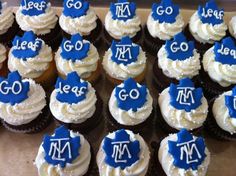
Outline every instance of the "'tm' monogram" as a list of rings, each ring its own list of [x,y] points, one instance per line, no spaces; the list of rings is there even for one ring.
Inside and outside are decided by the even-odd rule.
[[[131,49],[132,45],[116,45],[117,49],[116,50],[116,54],[115,56],[118,60],[127,62],[129,60],[127,59],[132,59]],[[126,57],[126,55],[127,53],[128,57]]]
[[[129,7],[129,2],[124,2],[126,3],[115,3],[116,7],[116,14],[118,18],[127,18],[132,15],[131,14]]]
[[[114,142],[110,143],[113,145],[113,151],[112,158],[114,158],[116,164],[117,163],[127,163],[127,160],[123,159],[123,157],[126,153],[127,154],[129,159],[130,158],[132,157],[128,148],[128,143],[129,145],[130,141],[124,141],[120,142]]]
[[[190,105],[195,103],[195,101],[193,96],[193,92],[194,88],[192,87],[180,87],[176,88],[178,89],[178,97],[177,95],[176,101],[180,103],[181,105],[185,105],[192,106]]]

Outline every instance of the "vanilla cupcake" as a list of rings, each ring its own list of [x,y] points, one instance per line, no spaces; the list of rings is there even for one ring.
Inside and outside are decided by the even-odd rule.
[[[191,176],[189,175],[203,176],[207,175],[207,171],[210,163],[210,153],[207,147],[203,138],[194,136],[185,129],[182,129],[179,133],[175,134],[171,134],[162,140],[160,146],[158,153],[158,158],[161,165],[164,171],[167,176]]]
[[[0,44],[0,76],[4,76],[3,77],[7,76],[8,69],[7,66],[7,51],[4,45]]]
[[[135,134],[131,131],[122,129],[109,134],[104,138],[100,146],[99,150],[97,154],[97,164],[100,176],[110,176],[114,174],[117,176],[131,175],[136,176],[144,176],[148,173],[150,158],[150,152],[148,146],[144,140],[139,134]]]
[[[232,36],[232,38],[233,36],[236,41],[236,16],[235,16],[233,17],[232,17],[231,21],[229,23],[229,31]]]
[[[42,143],[39,148],[38,153],[35,160],[35,164],[38,170],[38,176],[53,176],[57,175],[58,176],[66,175],[75,176],[84,176],[88,174],[91,169],[92,158],[91,149],[90,145],[83,135],[69,130],[63,126],[56,128],[54,134],[50,136],[49,135],[45,135]]]
[[[120,42],[113,41],[111,46],[105,54],[103,60],[103,67],[106,73],[108,79],[114,84],[119,84],[123,82],[125,80],[129,78],[134,78],[137,82],[141,82],[144,80],[146,71],[146,61],[147,59],[145,53],[140,46],[132,42],[130,38],[128,37],[123,37]]]

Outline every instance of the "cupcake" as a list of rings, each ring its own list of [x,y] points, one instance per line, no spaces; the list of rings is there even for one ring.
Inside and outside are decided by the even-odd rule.
[[[149,168],[150,154],[149,148],[143,138],[139,134],[135,134],[131,131],[122,129],[109,134],[103,139],[103,140],[100,146],[99,150],[97,154],[97,163],[100,176],[110,176],[115,174],[117,176],[131,175],[136,176],[145,176],[147,173]]]
[[[144,129],[144,127],[150,128],[150,124],[148,122],[152,121],[151,120],[151,116],[153,108],[153,99],[151,96],[149,91],[146,86],[140,84],[135,82],[135,80],[131,78],[129,78],[115,88],[112,93],[108,104],[108,116],[112,125],[115,126],[116,129],[123,128],[134,130],[139,132]]]
[[[211,0],[207,2],[205,6],[199,6],[198,11],[195,12],[190,19],[189,24],[189,31],[191,35],[187,35],[189,38],[192,35],[195,40],[196,46],[199,51],[204,53],[204,52],[212,46],[213,46],[214,42],[219,41],[224,37],[225,37],[227,33],[227,26],[224,20],[224,10],[219,8],[216,4],[214,0]]]
[[[101,45],[101,40],[103,28],[103,25],[101,21],[98,17],[95,12],[90,6],[89,2],[88,2],[84,0],[77,0],[73,1],[69,0],[64,0],[63,6],[64,8],[62,13],[59,19],[59,23],[62,29],[63,29],[63,33],[64,37],[70,38],[71,36],[76,34],[79,33],[84,39],[88,40],[92,43],[97,47]]]
[[[213,96],[221,94],[224,92],[232,89],[236,83],[236,44],[231,37],[227,37],[220,42],[216,42],[214,46],[207,50],[203,57],[203,62],[202,60],[203,68],[201,74],[202,85],[205,90],[210,94]]]
[[[11,46],[11,42],[12,40],[15,36],[19,30],[19,27],[15,19],[15,16],[12,10],[12,8],[8,7],[7,6],[7,2],[2,3],[2,1],[0,1],[0,43],[3,43],[5,45]]]
[[[111,3],[109,12],[107,14],[105,18],[105,29],[104,33],[105,41],[108,46],[110,46],[112,42],[112,40],[119,40],[126,36],[130,37],[134,43],[140,43],[140,42],[142,35],[142,30],[141,21],[139,17],[136,13],[136,5],[134,2],[130,2],[126,0],[117,0],[117,2],[115,3]]]
[[[144,45],[148,51],[155,55],[163,44],[165,44],[165,41],[168,40],[172,39],[175,35],[183,31],[185,24],[182,16],[179,9],[179,6],[172,3],[172,0],[163,0],[159,3],[154,3],[152,6],[152,10],[148,17],[146,26],[144,27],[145,37],[144,41]]]
[[[4,126],[9,130],[14,132],[21,133],[34,133],[42,131],[43,129],[47,127],[49,123],[51,118],[49,109],[46,103],[46,97],[44,89],[41,86],[31,79],[22,79],[19,73],[16,71],[9,74],[7,78],[0,77],[0,117]]]
[[[95,127],[101,120],[102,102],[100,98],[96,94],[95,90],[90,83],[85,81],[80,78],[76,72],[72,72],[67,75],[65,80],[59,77],[56,83],[55,88],[51,94],[50,101],[50,109],[55,119],[55,120],[71,129],[82,132],[82,133],[86,133]]]
[[[33,0],[29,1],[21,0],[20,6],[16,13],[16,20],[20,27],[21,31],[22,34],[27,31],[33,31],[37,36],[38,37],[44,40],[48,45],[52,47],[53,50],[56,50],[60,44],[62,39],[60,26],[58,22],[58,17],[57,17],[55,12],[54,11],[51,7],[51,3],[47,0]]]
[[[130,38],[128,37],[123,37],[120,42],[113,41],[111,46],[105,54],[104,58],[103,59],[103,67],[110,82],[114,84],[119,84],[123,82],[125,80],[129,78],[134,78],[137,82],[141,82],[144,80],[146,71],[146,61],[147,59],[145,53],[140,46],[132,42]]]
[[[208,167],[210,163],[210,153],[207,147],[203,138],[194,136],[185,129],[183,129],[176,134],[171,134],[167,137],[162,140],[160,146],[158,153],[158,158],[161,165],[163,169],[167,176],[191,176],[189,175],[203,176],[207,175]]]
[[[87,176],[89,171],[91,170],[92,157],[90,145],[83,135],[69,130],[63,126],[56,128],[54,135],[48,136],[50,135],[45,135],[42,143],[39,148],[38,153],[35,160],[35,164],[38,170],[38,176],[54,176],[58,175],[63,176],[61,175],[67,176],[65,175],[76,176]]]
[[[50,87],[51,84],[52,86],[55,82],[56,76],[56,69],[51,48],[51,47],[46,44],[45,43],[42,39],[37,38],[33,32],[29,31],[30,32],[25,32],[23,36],[22,37],[16,36],[14,39],[13,43],[13,47],[10,49],[8,59],[8,67],[10,71],[18,71],[21,76],[25,78],[30,78],[34,79],[37,83],[39,83],[46,88]]]
[[[62,42],[62,43],[55,56],[55,60],[57,69],[60,76],[64,78],[65,78],[68,73],[75,71],[81,78],[94,83],[99,77],[101,73],[101,65],[98,52],[95,46],[88,41],[83,39],[80,35],[81,34],[75,34],[68,41],[65,37]]]
[[[235,16],[233,17],[232,18],[229,24],[229,31],[232,36],[232,38],[233,36],[236,41],[236,16]]]
[[[4,45],[0,44],[0,76],[4,77],[7,76],[8,71],[7,64],[7,51]]]
[[[161,92],[158,99],[158,103],[160,108],[161,115],[157,116],[160,120],[160,124],[166,132],[170,133],[175,132],[184,128],[188,130],[194,131],[198,131],[203,125],[208,115],[208,103],[206,99],[203,94],[202,88],[195,88],[193,82],[189,78],[181,79],[178,85],[172,84],[167,88]]]
[[[187,77],[193,79],[194,82],[197,83],[201,66],[200,61],[200,55],[194,46],[194,42],[192,41],[187,41],[186,37],[182,34],[184,33],[180,33],[176,35],[175,35],[173,39],[169,40],[166,41],[165,45],[162,46],[158,52],[157,57],[153,66],[154,80],[160,90],[162,90],[170,85],[170,83],[178,83],[179,80],[184,78]]]

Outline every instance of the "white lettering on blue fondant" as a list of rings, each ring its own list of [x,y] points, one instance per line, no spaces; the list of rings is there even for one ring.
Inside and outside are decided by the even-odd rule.
[[[216,19],[222,20],[224,16],[224,11],[223,10],[217,11],[219,10],[207,9],[207,11],[204,7],[202,10],[202,14],[201,15],[206,18],[214,16]]]
[[[178,94],[176,100],[178,102],[182,105],[186,105],[190,106],[191,104],[195,103],[194,96],[193,97],[193,92],[194,88],[192,87],[179,87],[177,88],[178,90]]]
[[[69,8],[74,8],[78,10],[81,9],[83,4],[79,1],[75,2],[73,1],[75,0],[69,0],[66,2],[66,6]]]
[[[229,55],[233,57],[235,60],[236,58],[236,50],[235,49],[231,49],[223,45],[221,45],[221,48],[216,51],[221,54],[226,56]]]
[[[26,2],[28,1],[26,0],[24,0],[24,6],[22,6],[22,9],[25,10],[29,10],[33,9],[33,8],[38,10],[41,11],[47,6],[47,3],[44,1],[43,1],[39,3],[38,3],[31,1]]]
[[[28,42],[26,41],[20,42],[20,40],[18,40],[16,41],[16,45],[13,46],[13,49],[16,50],[22,50],[31,49],[32,51],[36,51],[39,46],[40,42],[41,44],[41,39],[36,39],[35,42]]]
[[[189,48],[188,43],[185,42],[181,42],[181,44],[179,46],[177,42],[173,42],[170,47],[171,51],[174,53],[178,52],[180,50],[184,52],[188,51]]]
[[[13,86],[8,86],[8,82],[6,81],[2,81],[0,84],[0,93],[4,95],[5,95],[9,94],[10,90],[13,94],[17,95],[21,93],[20,92],[22,91],[22,86],[20,82],[19,81],[15,81],[12,85]]]
[[[169,6],[164,9],[164,7],[162,6],[158,6],[156,10],[156,13],[159,15],[163,15],[164,13],[168,15],[171,15],[173,12],[173,8],[170,6]]]
[[[128,94],[125,89],[123,89],[119,92],[119,96],[120,100],[124,101],[128,98],[126,97],[130,97],[130,98],[135,100],[139,98],[140,94],[138,90],[136,89],[132,89]]]
[[[63,46],[65,50],[65,51],[69,52],[73,49],[78,50],[76,51],[81,51],[83,47],[83,42],[81,41],[77,41],[74,46],[71,41],[67,40],[69,41],[65,41]]]
[[[118,18],[128,18],[131,14],[129,7],[129,2],[124,2],[126,3],[115,3],[116,9],[116,14]]]
[[[119,58],[117,59],[121,61],[126,61],[127,63],[128,59],[132,59],[132,55],[131,50],[132,45],[116,45],[117,49],[116,48],[116,53],[115,57]],[[128,57],[125,57],[126,53],[128,53]]]
[[[76,96],[77,97],[84,95],[87,89],[86,87],[80,87],[76,86],[72,87],[70,85],[66,85],[62,86],[62,84],[60,81],[58,90],[61,94],[66,93],[64,94],[69,94],[70,92],[70,91],[74,93]]]
[[[129,145],[130,141],[119,141],[117,142],[112,142],[111,144],[113,145],[113,149],[112,158],[114,158],[114,162],[117,163],[127,163],[127,160],[123,159],[123,157],[127,152],[128,158],[131,158],[132,157],[128,148],[128,143]]]

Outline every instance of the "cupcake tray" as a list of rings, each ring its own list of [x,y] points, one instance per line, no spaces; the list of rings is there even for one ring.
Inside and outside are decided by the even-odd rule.
[[[37,134],[30,135],[13,133],[8,131],[1,126],[0,127],[0,176],[37,176],[37,170],[33,163],[43,138],[44,134],[52,134],[58,124],[54,121],[47,129]],[[206,139],[207,146],[211,153],[211,162],[208,171],[208,176],[220,176],[224,175],[231,176],[235,176],[236,156],[236,142],[232,142],[222,141],[212,138],[207,132],[203,130],[201,135]],[[103,101],[103,119],[96,128],[85,135],[92,147],[94,155],[93,158],[93,167],[89,175],[93,176],[97,176],[98,173],[95,160],[97,151],[102,140],[107,133],[113,130],[106,119],[107,103],[113,89],[113,85],[106,80],[104,73],[101,78],[94,87],[101,97]],[[161,129],[160,125],[156,126],[158,117],[157,108],[154,108],[154,117],[152,120],[152,126],[150,126],[149,130],[144,132],[142,135],[144,139],[148,144],[152,155],[148,176],[163,176],[165,175],[161,168],[160,164],[157,163],[157,153],[160,141],[168,135]],[[152,80],[152,67],[155,57],[154,57],[147,53],[148,61],[148,69],[145,81],[149,89],[154,100],[154,107],[156,107],[157,102],[158,92]],[[150,11],[150,9],[139,9],[138,12],[143,22],[145,22]],[[94,8],[102,21],[109,8]],[[193,12],[193,10],[182,10],[186,23]],[[226,12],[226,19],[228,22],[231,16],[236,15],[236,12]],[[100,53],[101,59],[104,54],[105,46],[101,46]],[[59,16],[61,12],[61,8],[55,8]]]

